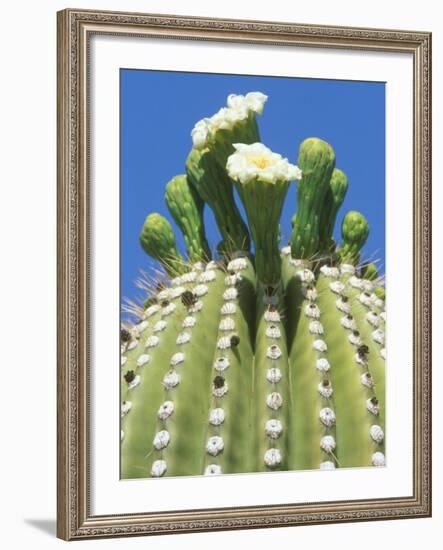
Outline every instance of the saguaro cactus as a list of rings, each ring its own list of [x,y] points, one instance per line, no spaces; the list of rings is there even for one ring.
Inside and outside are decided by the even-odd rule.
[[[342,467],[377,466],[385,465],[385,322],[383,279],[373,263],[359,264],[370,226],[361,213],[348,211],[342,223],[343,242],[338,248],[332,238],[335,221],[349,184],[344,172],[335,168],[335,155],[330,144],[312,137],[301,144],[297,167],[258,142],[233,142],[235,136],[257,137],[255,114],[264,103],[262,95],[230,96],[227,109],[247,109],[241,114],[221,112],[211,123],[194,128],[194,148],[187,160],[187,176],[177,176],[167,185],[166,200],[171,213],[182,230],[188,250],[183,257],[179,254],[170,223],[156,213],[147,217],[140,238],[144,250],[159,261],[170,276],[158,289],[154,283],[137,322],[124,324],[121,331],[121,478],[153,477],[305,469],[329,470]],[[289,184],[296,180],[298,212],[294,215],[291,245],[280,248],[280,217]],[[222,238],[218,257],[210,262],[202,218],[203,201],[213,210]],[[249,225],[242,221],[233,193],[234,184],[244,207]],[[224,128],[219,119],[230,115],[235,120]],[[253,242],[253,255],[250,251],[249,231]]]

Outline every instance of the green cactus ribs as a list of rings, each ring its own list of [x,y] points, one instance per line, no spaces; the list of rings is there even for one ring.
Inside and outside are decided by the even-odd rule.
[[[122,479],[195,475],[210,475],[297,470],[333,470],[352,467],[384,467],[386,430],[385,347],[386,324],[384,279],[377,262],[369,259],[365,250],[370,228],[364,214],[354,210],[341,212],[350,183],[344,170],[337,168],[333,145],[313,136],[300,143],[297,166],[260,142],[257,119],[267,99],[263,93],[253,92],[243,95],[230,95],[222,109],[196,123],[191,133],[193,148],[184,162],[187,174],[173,175],[165,187],[165,201],[171,217],[183,235],[185,247],[177,244],[171,223],[157,212],[148,215],[141,229],[140,243],[144,251],[158,262],[159,268],[142,283],[145,293],[141,305],[131,305],[136,321],[121,326],[121,475]],[[281,219],[288,191],[294,183],[297,194],[297,210],[292,217],[292,228],[286,228]],[[204,217],[205,212],[214,216],[218,232],[213,243],[206,237]],[[290,243],[281,247],[281,234],[291,231]],[[341,226],[341,243],[335,243],[334,228]]]

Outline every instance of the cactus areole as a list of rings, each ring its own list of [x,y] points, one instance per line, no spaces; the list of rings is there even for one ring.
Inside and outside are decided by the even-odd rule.
[[[179,251],[171,223],[157,212],[148,215],[141,229],[140,243],[144,251],[158,262],[166,275],[148,281],[146,294],[133,322],[125,322],[120,331],[121,363],[121,478],[137,478],[308,469],[331,470],[344,467],[381,467],[385,465],[385,290],[382,277],[375,263],[362,261],[362,249],[369,235],[369,224],[361,212],[349,211],[341,221],[342,243],[336,244],[332,234],[349,186],[346,173],[337,167],[333,146],[314,136],[301,142],[296,166],[260,142],[257,116],[262,114],[267,97],[258,91],[244,95],[229,95],[226,106],[210,117],[197,122],[192,131],[192,148],[185,162],[186,174],[173,175],[165,187],[165,200],[171,216],[182,233],[187,251]],[[297,209],[293,216],[290,243],[282,247],[280,234],[291,229],[279,226],[289,186],[296,185]],[[212,211],[220,234],[219,245],[207,241],[203,214],[205,206]],[[240,203],[246,216],[242,219]]]

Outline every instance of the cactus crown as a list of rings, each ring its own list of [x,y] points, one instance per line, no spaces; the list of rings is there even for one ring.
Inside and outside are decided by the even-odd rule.
[[[384,288],[374,263],[358,267],[361,251],[369,232],[369,224],[360,212],[348,211],[342,222],[342,244],[338,248],[333,239],[334,225],[348,188],[346,173],[335,167],[335,155],[331,145],[318,138],[307,138],[300,146],[297,167],[260,143],[256,115],[262,112],[266,96],[254,92],[245,96],[228,96],[227,106],[210,118],[198,122],[192,131],[193,147],[186,160],[186,173],[173,177],[166,186],[165,198],[170,214],[182,232],[187,248],[186,260],[179,254],[171,224],[157,212],[147,216],[139,238],[145,252],[160,262],[170,278],[159,284],[152,284],[135,325],[121,327],[121,475],[125,478],[231,473],[240,472],[384,465]],[[291,181],[297,181],[297,211],[292,219],[291,244],[280,249],[280,216]],[[214,261],[211,256],[203,221],[204,205],[212,210],[221,236]],[[248,223],[243,220],[235,200],[234,187],[244,207]]]

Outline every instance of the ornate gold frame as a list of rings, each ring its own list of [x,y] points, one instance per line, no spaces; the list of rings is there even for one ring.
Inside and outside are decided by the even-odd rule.
[[[69,10],[58,12],[58,384],[58,536],[66,540],[99,537],[158,534],[324,523],[422,517],[431,515],[431,173],[431,33],[423,32],[320,26],[258,21],[210,19],[197,17]],[[232,41],[259,44],[290,45],[404,52],[412,53],[414,62],[414,235],[412,244],[414,252],[414,433],[413,496],[401,498],[198,510],[179,512],[139,513],[131,515],[92,516],[89,509],[88,462],[87,366],[88,362],[88,200],[87,55],[89,38],[95,33],[118,34],[200,40]]]

